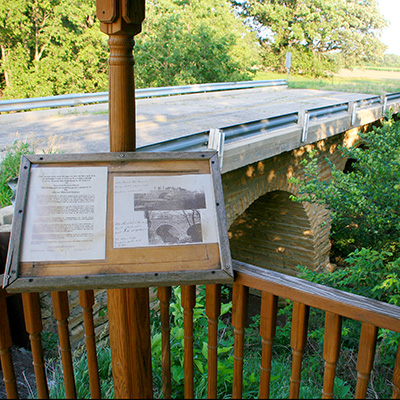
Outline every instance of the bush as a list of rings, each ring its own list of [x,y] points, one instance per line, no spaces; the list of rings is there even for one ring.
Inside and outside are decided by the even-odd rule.
[[[34,152],[32,145],[26,142],[21,142],[15,141],[13,145],[6,150],[4,157],[0,164],[0,207],[4,207],[10,205],[13,192],[8,183],[9,183],[10,179],[18,177],[19,171],[20,166],[21,156],[25,154],[33,154]]]
[[[300,185],[299,195],[294,201],[305,201],[323,204],[331,211],[332,223],[331,237],[339,250],[344,256],[355,250],[363,247],[392,253],[394,258],[400,256],[400,248],[399,244],[400,232],[400,122],[389,117],[383,123],[381,127],[374,127],[370,132],[360,133],[363,147],[341,148],[344,156],[355,161],[352,165],[353,170],[349,173],[338,170],[331,162],[332,180],[322,181],[319,176],[315,151],[309,154],[309,159],[303,162],[307,180],[302,182],[293,178],[292,182]]]

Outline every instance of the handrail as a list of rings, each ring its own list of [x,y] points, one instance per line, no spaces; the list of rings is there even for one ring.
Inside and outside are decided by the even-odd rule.
[[[233,294],[232,323],[235,330],[234,359],[234,378],[232,398],[242,398],[243,363],[244,353],[244,328],[246,324],[246,306],[249,287],[262,292],[260,332],[262,339],[262,347],[259,394],[259,398],[269,398],[271,375],[271,366],[272,346],[276,328],[278,297],[291,300],[293,304],[291,334],[292,362],[289,398],[299,398],[301,383],[301,367],[303,355],[307,341],[307,331],[310,307],[325,311],[325,321],[323,359],[325,359],[322,398],[333,399],[337,363],[339,358],[342,329],[342,318],[345,317],[362,322],[357,361],[357,382],[355,390],[355,398],[366,398],[369,379],[373,366],[379,327],[400,333],[400,307],[370,299],[321,285],[238,261],[233,260],[235,279],[233,286]],[[393,376],[393,398],[400,398],[400,347],[398,347]]]
[[[287,275],[235,260],[233,260],[233,268],[235,272],[235,282],[259,290],[268,292],[278,296],[300,302],[312,307],[336,313],[348,318],[371,324],[400,333],[400,307],[351,293],[304,280],[296,277]]]
[[[271,373],[272,347],[277,324],[278,296],[293,301],[293,311],[291,323],[292,370],[291,374],[289,398],[298,398],[301,385],[301,367],[303,354],[307,341],[307,330],[310,306],[326,312],[323,357],[325,361],[325,368],[322,398],[333,398],[336,365],[339,359],[342,316],[362,322],[357,364],[357,383],[355,398],[365,398],[369,377],[373,364],[378,327],[382,327],[396,332],[400,332],[400,307],[372,300],[245,263],[233,259],[235,275],[233,286],[232,324],[234,331],[232,398],[242,398],[245,330],[247,323],[248,288],[261,291],[260,334],[262,341],[262,348],[260,364],[259,398],[268,398]],[[22,293],[27,331],[31,340],[33,362],[39,398],[49,398],[48,386],[41,342],[42,326],[38,293]],[[218,381],[218,321],[221,311],[221,285],[209,284],[206,288],[206,302],[204,312],[208,319],[207,367],[208,371],[208,398],[216,398]],[[68,323],[70,316],[67,292],[52,292],[53,313],[56,320],[61,351],[66,398],[76,398],[76,392]],[[184,383],[185,398],[194,398],[194,367],[193,348],[195,340],[193,326],[193,312],[195,305],[196,287],[192,285],[181,287],[181,304],[184,321],[183,345],[185,366]],[[98,369],[93,318],[94,292],[89,289],[79,292],[79,303],[83,310],[86,347],[91,398],[99,398],[101,384]],[[6,291],[0,288],[0,356],[8,398],[18,398],[18,387],[11,352],[11,339],[5,302]],[[165,399],[171,397],[172,380],[171,375],[170,319],[169,306],[171,295],[171,287],[159,287],[157,295],[160,302],[162,347],[162,388]],[[393,398],[400,398],[400,353],[398,350],[393,375]],[[116,382],[114,388],[116,394],[125,389],[118,386],[122,382]],[[139,376],[142,371],[135,371]]]
[[[108,102],[108,92],[101,92],[97,93],[69,94],[53,96],[32,98],[8,100],[0,100],[0,112],[9,112],[35,109],[40,108],[53,108],[69,106],[74,106],[97,103],[104,103]],[[276,86],[287,86],[287,81],[283,79],[275,80],[246,81],[238,82],[213,83],[192,85],[174,86],[155,88],[150,88],[136,89],[135,94],[135,99],[186,94],[208,92],[231,90]]]

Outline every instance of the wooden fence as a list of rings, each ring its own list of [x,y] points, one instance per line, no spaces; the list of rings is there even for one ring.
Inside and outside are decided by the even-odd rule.
[[[268,398],[270,387],[272,347],[277,324],[278,297],[293,301],[293,312],[291,326],[292,361],[289,398],[298,398],[301,385],[301,368],[304,349],[307,342],[307,329],[310,306],[326,312],[323,357],[325,361],[324,383],[321,389],[322,398],[332,398],[337,361],[340,353],[341,327],[343,317],[363,322],[358,350],[356,398],[366,398],[368,382],[374,359],[378,327],[400,332],[400,307],[361,297],[240,262],[234,261],[235,279],[232,292],[232,324],[234,329],[233,372],[232,398],[242,398],[243,382],[244,344],[245,327],[248,320],[247,315],[248,293],[250,288],[262,292],[260,332],[262,340],[262,350],[260,368],[259,398]],[[38,398],[49,398],[49,392],[41,340],[42,326],[38,293],[22,293],[26,329],[29,335],[36,380]],[[205,313],[208,319],[208,398],[217,398],[218,370],[218,323],[221,307],[221,285],[208,284],[206,288],[206,302]],[[66,398],[76,398],[76,390],[68,327],[69,308],[67,292],[52,292],[54,318],[57,320],[59,345],[61,355]],[[181,286],[181,302],[184,318],[184,398],[193,398],[195,394],[193,344],[193,312],[196,301],[196,286]],[[92,309],[95,298],[92,290],[79,291],[80,302],[83,312],[91,398],[101,398],[100,384],[96,354],[96,341],[93,324]],[[157,289],[161,318],[162,350],[162,371],[158,371],[162,378],[162,393],[164,398],[170,398],[172,393],[170,334],[171,330],[170,307],[171,287],[160,287]],[[7,293],[0,289],[0,355],[4,381],[8,398],[18,398],[18,391],[11,353],[11,338],[10,334],[6,304]],[[400,351],[397,351],[393,377],[393,398],[400,398]]]

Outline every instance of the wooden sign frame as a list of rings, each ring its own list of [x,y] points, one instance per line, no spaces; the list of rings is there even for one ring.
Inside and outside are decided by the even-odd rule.
[[[153,153],[141,152],[127,153],[26,155],[22,158],[12,230],[3,285],[10,292],[29,292],[51,290],[64,290],[161,286],[233,282],[233,276],[218,156],[215,151],[185,152]]]

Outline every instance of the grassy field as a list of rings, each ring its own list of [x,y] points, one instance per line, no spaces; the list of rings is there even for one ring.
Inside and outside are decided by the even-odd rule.
[[[294,88],[342,91],[358,93],[363,93],[379,95],[389,93],[400,92],[400,72],[396,71],[388,71],[364,69],[354,69],[352,70],[341,70],[339,73],[327,78],[313,78],[296,75],[289,75],[289,87]],[[275,79],[286,79],[286,74],[282,74],[267,72],[258,72],[254,80]]]

